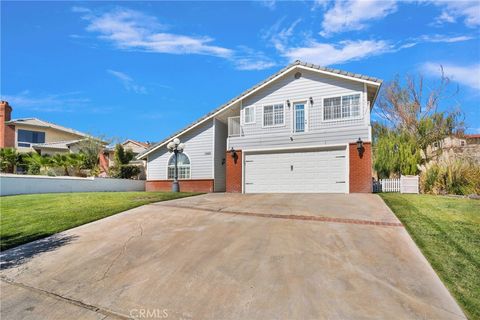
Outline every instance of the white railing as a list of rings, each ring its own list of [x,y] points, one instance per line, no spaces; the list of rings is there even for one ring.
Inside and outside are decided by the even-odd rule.
[[[240,136],[240,128],[241,130],[240,121],[240,117],[238,116],[234,117],[229,117],[228,120],[228,135],[229,137],[233,137]]]
[[[419,182],[418,176],[401,176],[401,178],[391,179],[380,179],[373,182],[373,192],[389,192],[412,193],[419,193]]]

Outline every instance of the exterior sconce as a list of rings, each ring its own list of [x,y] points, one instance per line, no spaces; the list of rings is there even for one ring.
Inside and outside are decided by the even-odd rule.
[[[312,97],[309,97],[309,101],[311,105],[313,105],[313,101],[314,102]]]
[[[232,147],[230,151],[229,151],[232,158],[236,158],[237,154],[236,155],[236,150]]]
[[[289,109],[291,105],[290,100],[287,100],[286,103],[288,107]]]
[[[364,148],[363,146],[363,142],[360,137],[359,137],[357,141],[356,142],[357,146],[357,150],[360,156],[361,157],[363,153]]]

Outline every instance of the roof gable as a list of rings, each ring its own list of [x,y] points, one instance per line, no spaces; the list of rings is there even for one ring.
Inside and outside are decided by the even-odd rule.
[[[331,76],[364,83],[375,86],[379,89],[383,81],[377,78],[368,76],[320,66],[303,62],[298,60],[293,63],[285,67],[276,73],[237,96],[188,126],[152,146],[137,156],[137,159],[145,158],[147,155],[161,147],[171,140],[192,129],[232,106],[239,101],[249,96],[265,87],[276,80],[284,76],[296,68],[310,70]],[[372,101],[372,107],[374,102]]]

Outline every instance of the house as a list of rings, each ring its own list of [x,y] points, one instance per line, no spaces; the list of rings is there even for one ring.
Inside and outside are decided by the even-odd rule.
[[[108,176],[108,172],[110,167],[114,166],[115,162],[114,160],[115,150],[115,145],[113,145],[105,148],[102,154],[100,155],[99,162],[103,177],[104,176]],[[135,157],[142,153],[146,151],[151,144],[148,142],[142,142],[131,139],[128,139],[119,144],[123,145],[124,150],[131,150]],[[145,171],[146,161],[137,159],[131,161],[130,164],[139,166],[141,171],[139,175],[139,179],[144,180],[146,177]]]
[[[320,192],[337,193],[370,192],[372,187],[370,114],[382,81],[375,78],[296,61],[185,128],[149,148],[137,157],[147,161],[147,190],[170,190],[174,169],[174,158],[165,145],[174,138],[178,138],[186,145],[178,160],[180,187],[181,191],[263,193],[270,192]]]
[[[35,151],[41,154],[47,154],[51,155],[59,153],[75,152],[80,142],[84,139],[91,136],[73,129],[68,128],[42,120],[35,118],[31,118],[11,119],[12,107],[5,101],[0,101],[0,148],[11,147],[15,148],[19,152],[31,152]]]
[[[471,160],[475,161],[480,163],[480,134],[463,134],[465,135],[451,136],[447,137],[440,141],[436,142],[432,145],[427,148],[427,154],[429,159],[438,160],[444,158],[459,158]]]

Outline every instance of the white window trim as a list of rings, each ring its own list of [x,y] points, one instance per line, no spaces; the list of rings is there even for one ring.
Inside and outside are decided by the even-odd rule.
[[[173,181],[175,179],[171,178],[171,180],[168,176],[169,162],[172,156],[173,158],[174,154],[173,152],[170,153],[169,151],[170,155],[167,160],[166,169],[166,180],[168,180]],[[192,180],[192,162],[191,157],[185,152],[181,152],[187,156],[190,162],[190,178],[186,179],[182,179],[180,178],[177,180]]]
[[[262,128],[267,128],[284,127],[286,124],[286,107],[285,102],[280,102],[278,103],[274,103],[262,104],[261,109],[262,109],[262,113],[261,118]],[[273,106],[275,105],[282,105],[283,107],[283,123],[281,124],[265,125],[264,120],[264,108],[267,106]]]
[[[322,109],[321,116],[322,122],[338,122],[345,121],[362,119],[363,117],[363,112],[364,108],[363,101],[363,93],[359,92],[355,93],[351,93],[338,95],[334,95],[324,96],[322,99]],[[324,119],[325,107],[325,99],[332,98],[340,97],[342,102],[344,96],[347,96],[356,95],[358,94],[360,95],[359,102],[360,100],[359,111],[359,116],[353,117],[334,119],[326,120]]]
[[[255,105],[251,105],[243,108],[243,124],[255,124],[256,122],[256,110]],[[248,109],[253,109],[253,121],[249,122],[246,121],[246,114],[245,110]]]
[[[291,133],[296,135],[298,134],[299,135],[304,134],[309,132],[309,127],[310,123],[309,114],[310,105],[309,98],[305,98],[307,99],[303,99],[295,100],[291,101]],[[305,118],[307,122],[305,125],[305,129],[304,132],[295,132],[295,104],[301,104],[302,102],[305,106],[305,111],[304,109],[305,114]]]

